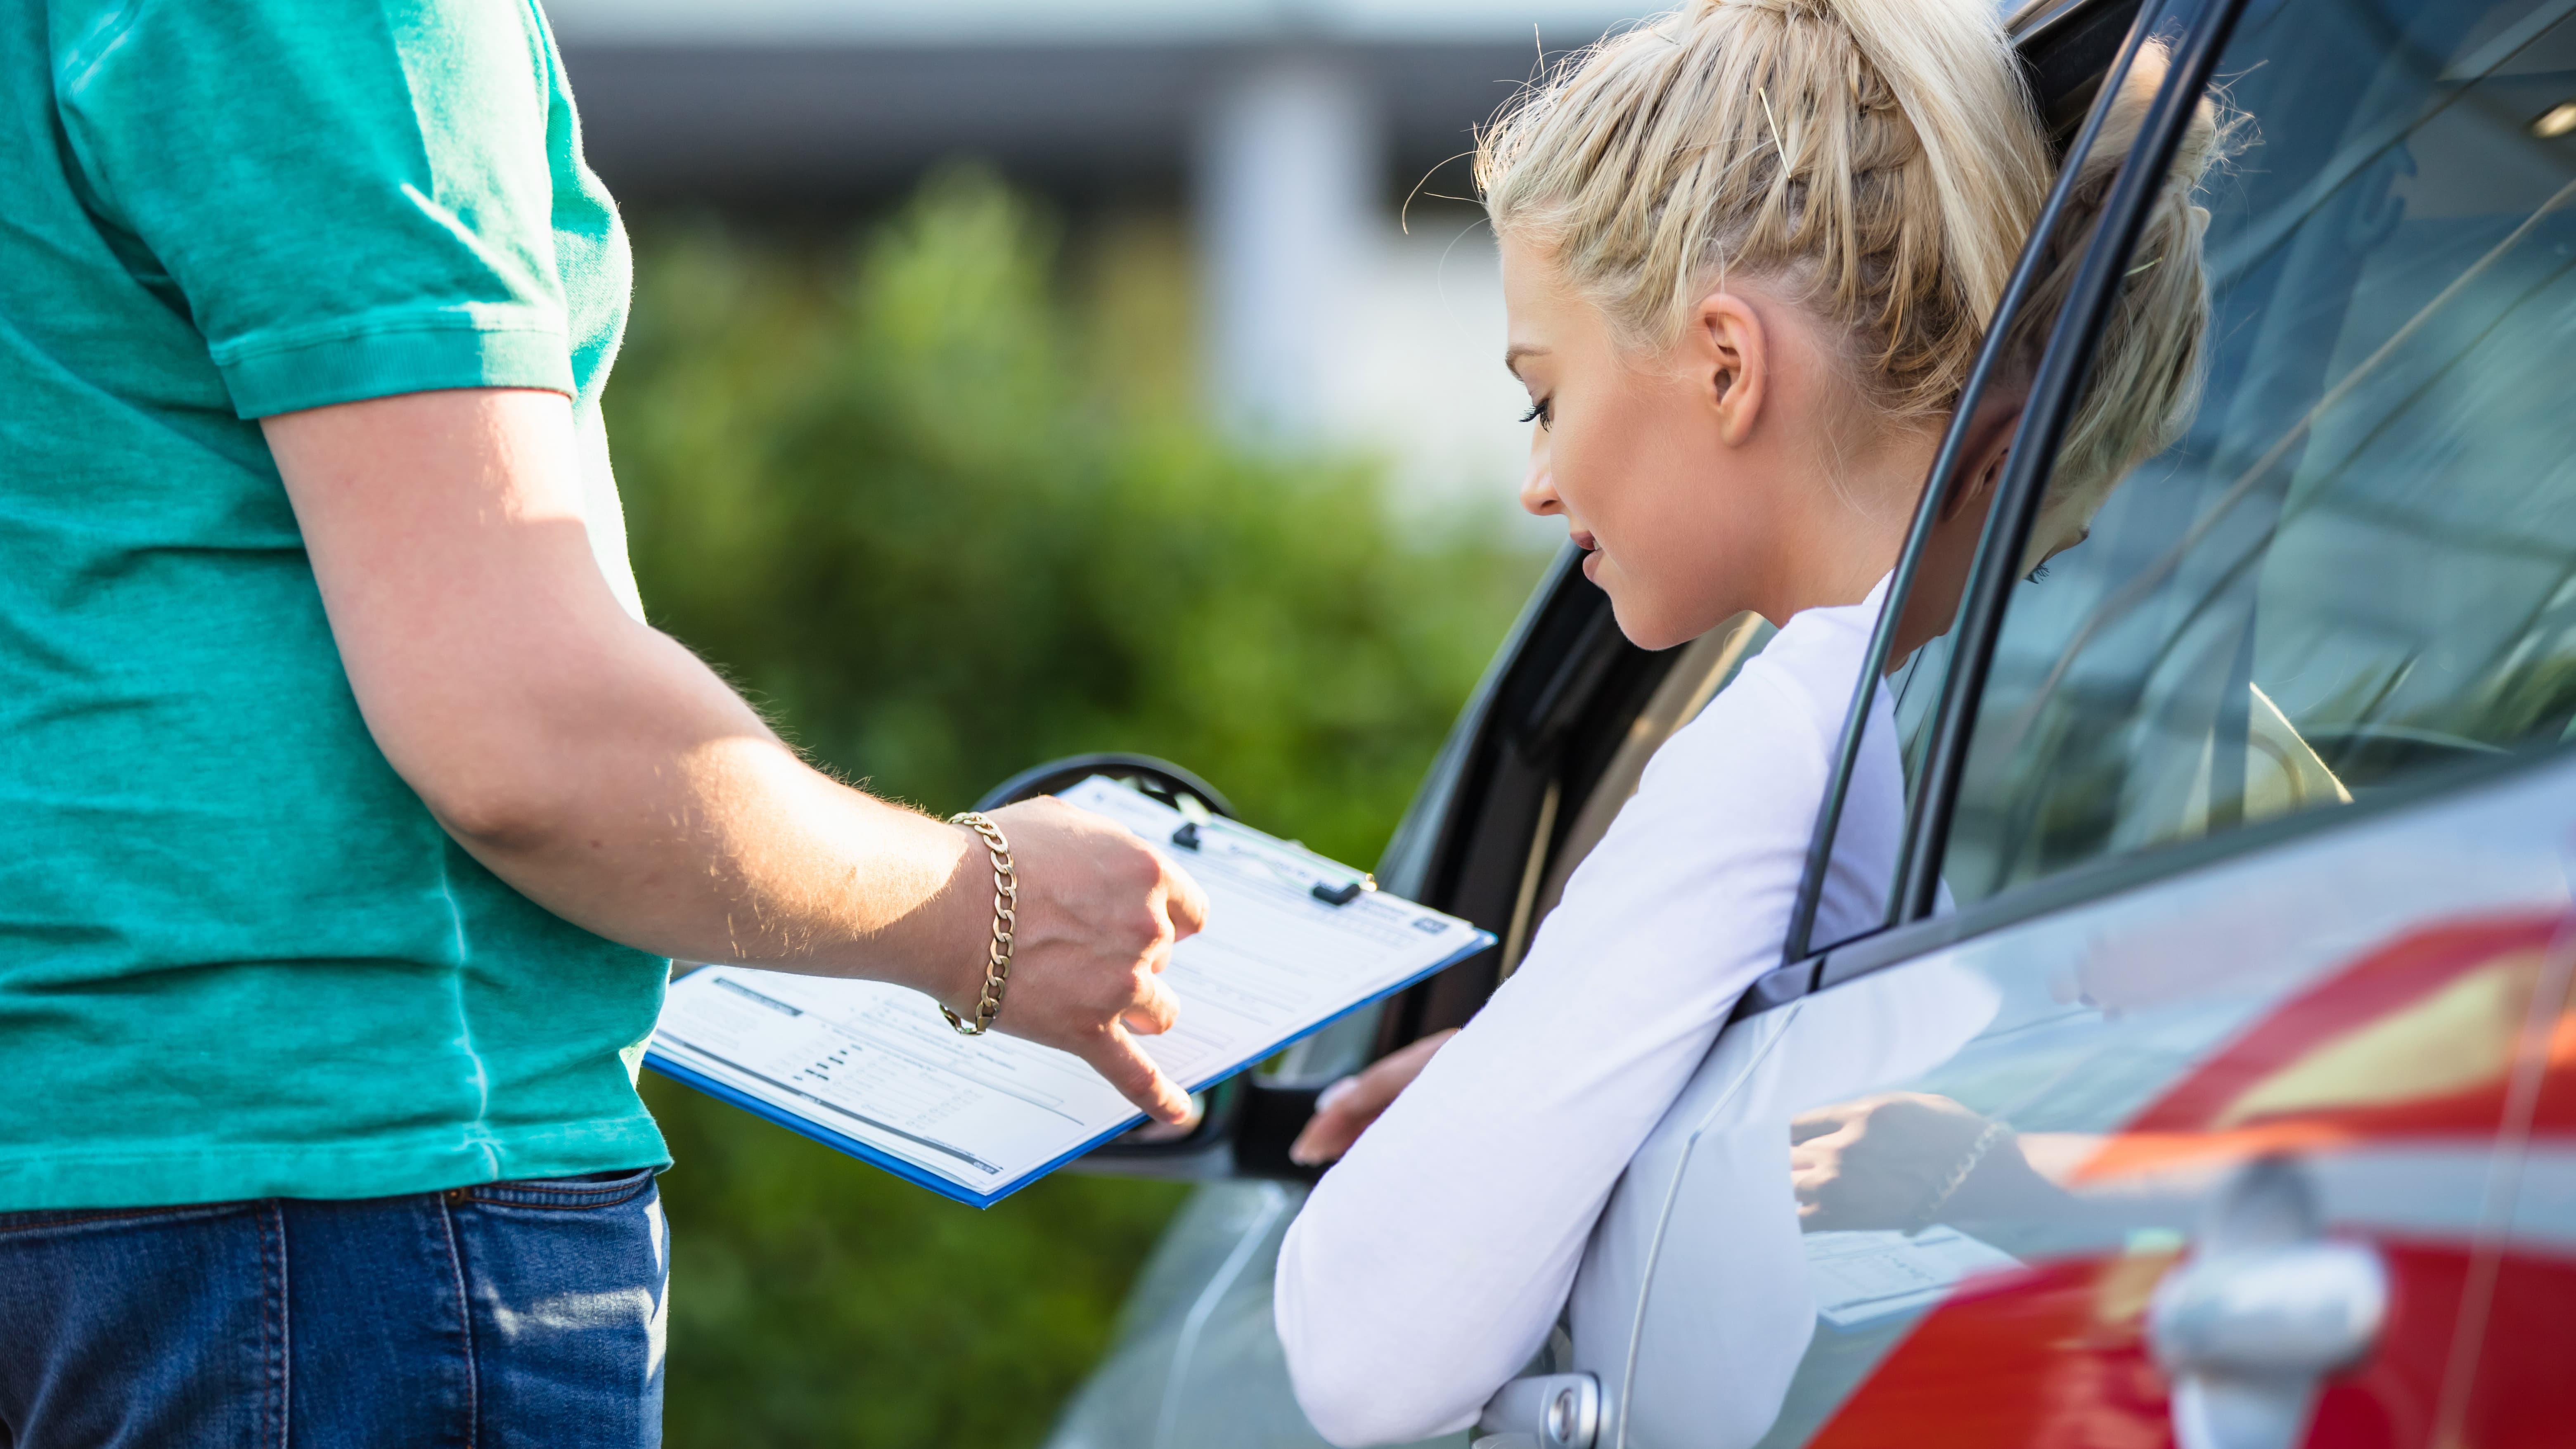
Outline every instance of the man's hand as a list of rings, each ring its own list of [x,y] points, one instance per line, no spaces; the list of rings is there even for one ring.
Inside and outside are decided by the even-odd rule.
[[[1202,929],[1207,900],[1195,881],[1120,825],[1047,796],[992,812],[1012,849],[1019,890],[1011,980],[996,1025],[999,1029],[1080,1056],[1129,1099],[1162,1122],[1181,1124],[1193,1111],[1188,1096],[1155,1066],[1130,1033],[1159,1034],[1175,1022],[1177,1004],[1160,978],[1174,943]],[[982,986],[981,952],[977,970],[952,1008],[969,1017]]]
[[[1792,1120],[1792,1182],[1802,1220],[1809,1230],[1905,1228],[1939,1190],[1947,1173],[1961,1160],[1987,1125],[1987,1120],[1948,1098],[1916,1093],[1886,1093],[1811,1110]]]
[[[1314,1115],[1289,1148],[1290,1161],[1309,1167],[1339,1159],[1422,1071],[1458,1029],[1451,1028],[1420,1039],[1366,1067],[1362,1072],[1331,1084],[1318,1097]]]
[[[1926,1220],[1964,1220],[2025,1210],[2057,1191],[2031,1167],[2021,1137],[2008,1133],[1979,1147],[1993,1121],[1946,1097],[1926,1093],[1890,1092],[1818,1108],[1795,1117],[1791,1125],[1792,1182],[1804,1231],[1917,1228]]]

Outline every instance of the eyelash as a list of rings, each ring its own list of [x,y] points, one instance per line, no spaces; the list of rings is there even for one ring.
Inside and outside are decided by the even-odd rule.
[[[1536,421],[1544,428],[1552,428],[1552,399],[1541,399],[1532,403],[1527,411],[1518,420],[1524,424]]]
[[[2048,566],[2045,562],[2034,568],[2026,578],[2026,582],[2035,583],[2042,581],[2048,576]]]

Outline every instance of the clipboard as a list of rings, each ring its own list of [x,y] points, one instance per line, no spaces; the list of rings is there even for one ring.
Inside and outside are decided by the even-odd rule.
[[[986,1208],[1147,1119],[1085,1064],[1067,1053],[999,1034],[967,1039],[951,1031],[926,995],[882,983],[709,965],[674,981],[644,1060],[648,1068],[956,1201]],[[1181,1007],[1173,1032],[1136,1039],[1187,1091],[1205,1091],[1302,1038],[1493,945],[1495,936],[1467,922],[1376,891],[1363,873],[1231,821],[1201,820],[1097,775],[1062,794],[1063,799],[1119,821],[1193,874],[1211,899],[1208,928],[1176,945],[1165,977]]]

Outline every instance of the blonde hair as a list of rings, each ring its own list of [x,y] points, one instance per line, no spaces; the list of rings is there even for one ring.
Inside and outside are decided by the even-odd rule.
[[[1477,179],[1496,232],[1545,250],[1569,284],[1599,307],[1625,342],[1643,351],[1670,345],[1707,289],[1733,273],[1777,286],[1846,338],[1855,383],[1889,423],[1925,426],[1952,413],[2056,168],[2011,46],[1987,0],[1692,0],[1691,4],[1597,43],[1531,89],[1478,138]],[[2069,437],[2052,493],[2128,468],[2172,440],[2194,403],[2208,302],[2198,250],[2203,214],[2188,199],[2214,149],[2207,106],[2136,256],[2153,264],[2133,272]],[[2079,175],[2077,203],[2097,210],[2154,89],[2142,56]],[[2050,268],[2025,320],[2062,302],[2089,227],[2079,215],[2053,239]],[[2015,326],[2016,363],[2034,362],[2046,327]]]
[[[2144,221],[2117,296],[2094,348],[2085,388],[2064,433],[2048,488],[2053,497],[2104,487],[2179,439],[2197,408],[2205,373],[2209,289],[2202,248],[2210,213],[2193,200],[2203,178],[2232,145],[2244,122],[2213,98],[2202,98],[2184,127],[2166,180]],[[2095,144],[2077,164],[2066,207],[2067,222],[2046,239],[2033,288],[2011,324],[2010,351],[2017,364],[2034,367],[2069,291],[2110,187],[2137,138],[2147,111],[2168,70],[2167,51],[2152,40],[2138,54],[2106,112]]]

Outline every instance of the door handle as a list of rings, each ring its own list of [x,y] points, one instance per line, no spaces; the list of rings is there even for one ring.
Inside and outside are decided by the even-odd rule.
[[[1506,1383],[1486,1405],[1480,1417],[1472,1449],[1593,1449],[1601,1424],[1601,1397],[1598,1380],[1589,1372],[1526,1376]]]
[[[2291,1449],[2303,1434],[2321,1379],[2358,1362],[2376,1345],[2386,1320],[2390,1278],[2380,1253],[2365,1243],[2325,1240],[2314,1188],[2303,1169],[2284,1159],[2254,1163],[2220,1194],[2192,1258],[2158,1285],[2149,1308],[2148,1335],[2153,1354],[2172,1382],[2172,1414],[2179,1449]]]

